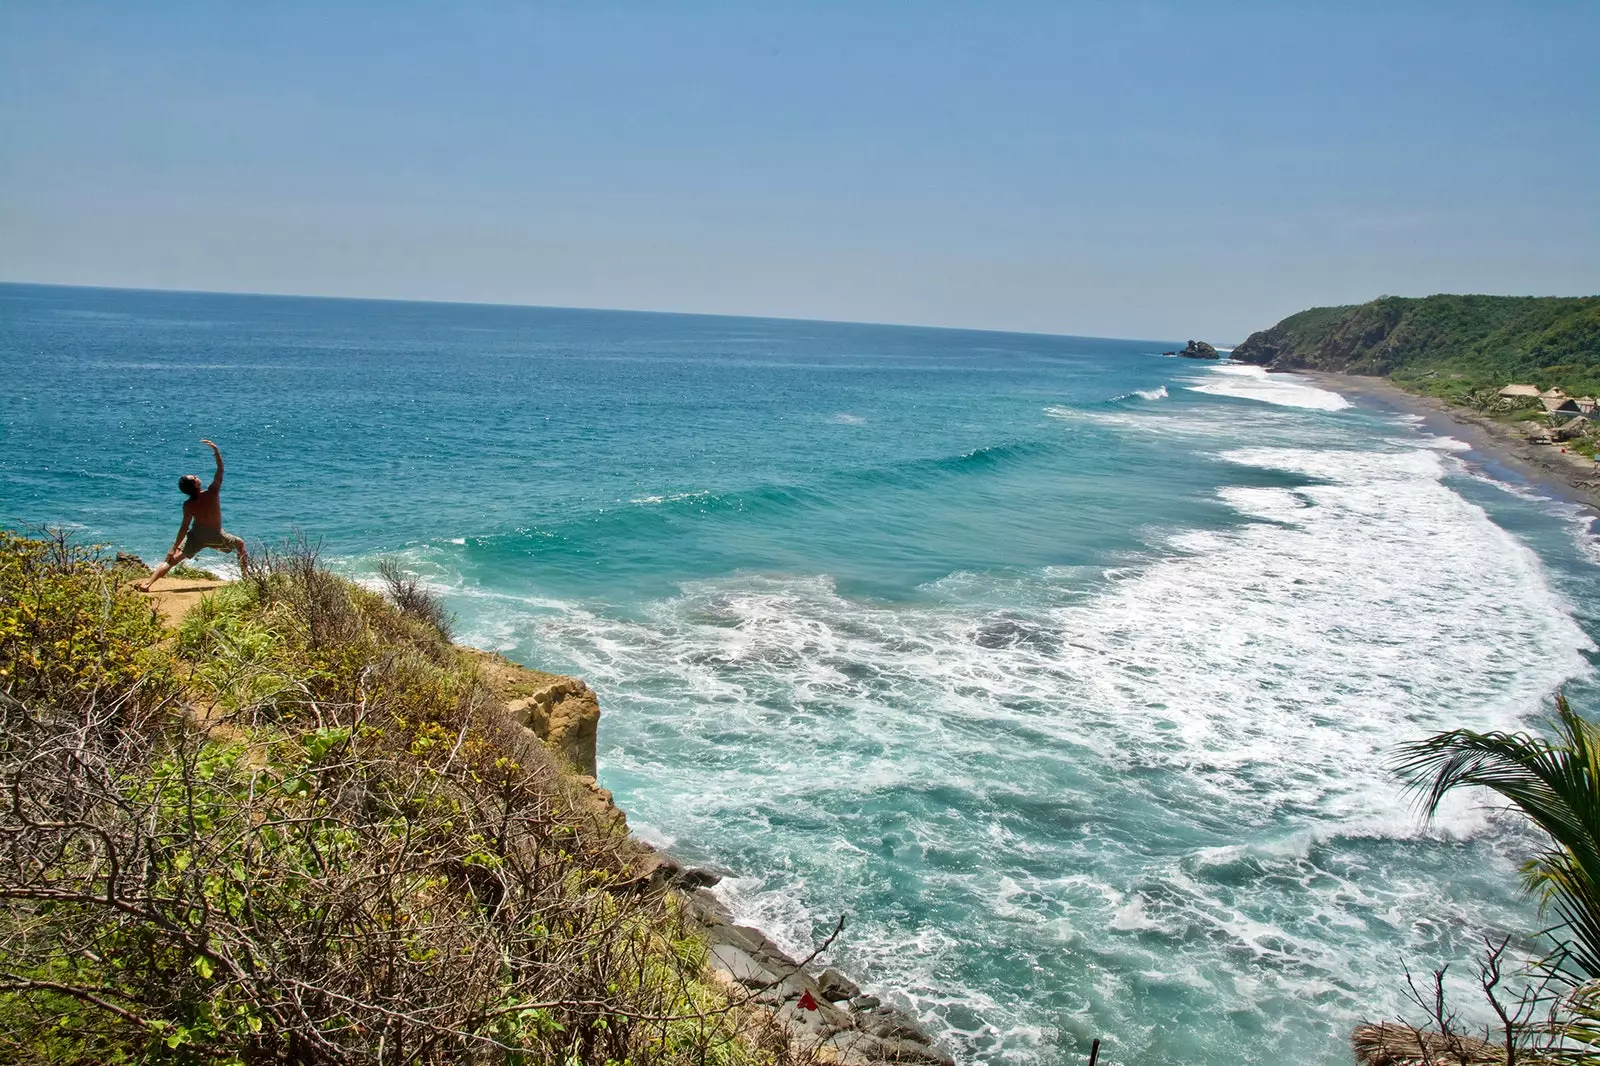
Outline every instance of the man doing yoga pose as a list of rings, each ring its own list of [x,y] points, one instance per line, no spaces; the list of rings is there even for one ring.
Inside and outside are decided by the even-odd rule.
[[[149,579],[139,587],[146,592],[171,569],[206,548],[237,553],[241,574],[248,574],[249,562],[244,540],[223,530],[220,505],[220,489],[223,482],[224,465],[219,448],[209,440],[201,440],[214,451],[217,471],[211,484],[202,491],[200,479],[191,473],[179,479],[179,489],[189,497],[182,510],[183,519],[173,547]]]

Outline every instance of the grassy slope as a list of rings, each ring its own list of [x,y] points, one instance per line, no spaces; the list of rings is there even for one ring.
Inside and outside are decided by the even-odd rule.
[[[1473,391],[1514,382],[1561,386],[1573,395],[1600,394],[1600,297],[1509,297],[1438,295],[1417,299],[1387,296],[1361,305],[1310,309],[1288,317],[1272,328],[1254,333],[1233,353],[1233,358],[1283,369],[1309,369],[1387,376],[1406,387],[1461,402]]]
[[[682,923],[669,896],[634,889],[637,857],[614,825],[585,816],[580,787],[528,733],[510,723],[481,666],[422,618],[325,572],[306,556],[271,559],[268,574],[210,597],[172,632],[130,588],[134,578],[79,550],[0,533],[0,899],[0,1061],[24,1063],[478,1062],[635,1064],[783,1062],[788,1046],[705,976],[705,947]]]

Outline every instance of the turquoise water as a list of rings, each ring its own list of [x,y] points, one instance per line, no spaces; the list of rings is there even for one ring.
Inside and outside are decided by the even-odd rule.
[[[1352,1023],[1399,1007],[1399,966],[1465,965],[1479,930],[1537,928],[1513,875],[1529,839],[1465,800],[1424,833],[1381,765],[1394,744],[1443,728],[1529,722],[1559,682],[1592,709],[1600,556],[1589,520],[1403,414],[1358,406],[1298,379],[1161,357],[1164,343],[712,317],[0,286],[0,520],[57,523],[154,557],[176,532],[178,474],[210,471],[199,437],[216,438],[228,457],[227,525],[258,542],[301,529],[357,577],[393,552],[443,592],[465,641],[586,678],[602,695],[601,774],[641,834],[730,873],[719,890],[738,912],[798,950],[848,912],[849,928],[827,957],[919,1015],[963,1061],[1078,1063],[1098,1035],[1112,1064],[1343,1063]]]

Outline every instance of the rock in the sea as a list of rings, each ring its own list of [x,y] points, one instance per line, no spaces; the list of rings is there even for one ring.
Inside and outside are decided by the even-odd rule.
[[[927,1043],[929,1038],[921,1032],[913,1019],[895,1008],[881,1006],[869,1014],[857,1014],[857,1027],[873,1036],[886,1040],[901,1040],[920,1043]]]
[[[682,870],[677,879],[678,884],[691,890],[698,888],[708,888],[719,884],[723,878],[722,875],[706,869],[689,867]]]
[[[1190,339],[1183,350],[1174,352],[1169,351],[1163,354],[1174,355],[1188,358],[1207,359],[1219,359],[1219,353],[1211,344]]]
[[[138,555],[120,551],[115,554],[114,567],[123,568],[142,573],[149,573],[151,569]]]
[[[835,1002],[853,999],[861,994],[860,987],[833,968],[828,968],[820,976],[817,983],[828,1000]]]

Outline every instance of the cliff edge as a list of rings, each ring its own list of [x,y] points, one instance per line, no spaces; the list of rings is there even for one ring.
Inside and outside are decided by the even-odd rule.
[[[632,897],[671,897],[671,908],[706,946],[705,972],[738,1008],[759,1013],[782,1034],[798,1061],[838,1062],[850,1066],[895,1063],[954,1066],[908,1014],[872,996],[835,968],[812,973],[810,959],[795,960],[759,929],[738,924],[710,889],[721,879],[716,872],[691,868],[628,834],[626,815],[596,779],[596,743],[601,710],[597,695],[582,680],[525,667],[498,654],[444,643],[435,648],[441,662],[455,659],[491,698],[488,708],[538,741],[561,770],[554,783],[564,803],[612,854],[622,875],[607,891]],[[215,595],[229,596],[230,583],[208,578],[163,578],[148,599],[167,628],[192,642],[200,630],[235,625],[218,607]],[[123,555],[118,566],[142,570],[139,560]]]

